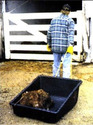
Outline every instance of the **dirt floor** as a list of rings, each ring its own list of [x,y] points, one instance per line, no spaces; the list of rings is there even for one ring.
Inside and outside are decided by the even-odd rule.
[[[22,118],[15,115],[9,104],[10,101],[22,90],[28,85],[32,82],[31,81],[39,75],[44,74],[42,75],[52,76],[52,62],[44,62],[26,61],[8,61],[4,62],[1,62],[0,65],[0,125],[48,125],[48,123],[45,123],[41,121],[26,118]],[[72,76],[73,79],[79,79],[83,81],[83,82],[79,89],[79,96],[78,101],[74,108],[68,113],[59,121],[54,125],[93,125],[93,64],[80,64],[78,65],[73,65]]]

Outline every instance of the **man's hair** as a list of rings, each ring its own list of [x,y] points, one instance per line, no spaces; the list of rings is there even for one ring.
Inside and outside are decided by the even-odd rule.
[[[62,8],[61,12],[66,15],[68,15],[70,13],[71,9],[71,7],[67,4],[66,4],[62,6]]]
[[[67,11],[71,11],[71,9],[70,5],[66,4],[62,6],[62,10]]]

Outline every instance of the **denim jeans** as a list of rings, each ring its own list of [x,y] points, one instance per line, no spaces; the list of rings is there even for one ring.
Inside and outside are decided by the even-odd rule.
[[[60,69],[59,72],[58,70],[61,60],[62,57],[63,59],[62,58],[63,62],[63,77],[66,78],[70,78],[71,74],[70,68],[71,64],[71,54],[69,53],[65,54],[67,55],[63,54],[53,53],[54,60],[53,67],[53,76],[55,76],[56,74],[57,73],[57,78],[58,77],[60,77]],[[57,72],[58,71],[58,74]]]

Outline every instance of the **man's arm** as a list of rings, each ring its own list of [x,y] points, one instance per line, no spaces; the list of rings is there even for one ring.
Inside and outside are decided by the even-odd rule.
[[[69,45],[73,45],[74,43],[74,28],[75,24],[73,20],[71,20],[69,24],[68,31],[69,29],[69,35],[68,39]]]

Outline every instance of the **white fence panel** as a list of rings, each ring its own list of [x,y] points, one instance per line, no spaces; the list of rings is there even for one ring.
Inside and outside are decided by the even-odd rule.
[[[48,54],[11,54],[11,58],[14,59],[24,59],[31,60],[29,59],[38,60],[53,60],[53,56]]]
[[[51,19],[59,15],[61,13],[53,13],[55,12],[51,13],[23,13],[18,14],[4,13],[4,26],[5,44],[5,55],[6,59],[20,59],[37,60],[53,60],[53,56],[52,53],[47,52],[46,45],[47,40],[46,38],[48,27],[49,29]],[[76,32],[74,40],[75,41],[74,52],[75,53],[76,53],[73,57],[74,60],[80,61],[80,57],[82,50],[82,32],[81,27],[82,13],[81,11],[77,11],[75,12],[71,12],[70,16],[74,19],[76,20],[75,23],[75,32]],[[42,22],[43,21],[45,21],[48,20],[48,23]],[[40,22],[41,21],[41,24]]]
[[[10,45],[10,50],[20,50],[27,51],[25,50],[31,51],[29,50],[36,51],[47,51],[46,45]]]

